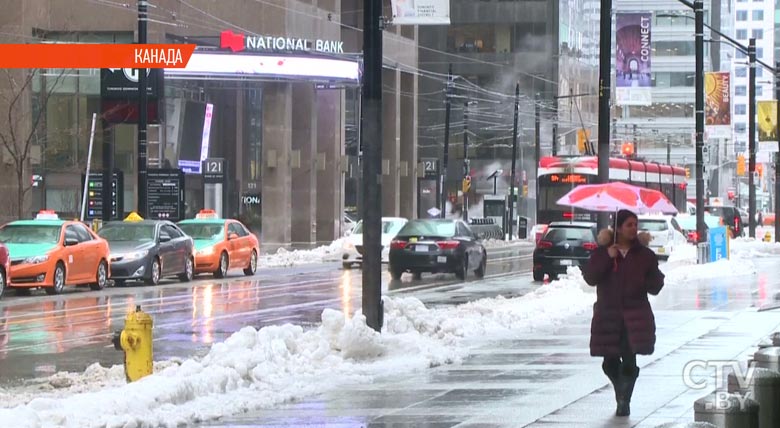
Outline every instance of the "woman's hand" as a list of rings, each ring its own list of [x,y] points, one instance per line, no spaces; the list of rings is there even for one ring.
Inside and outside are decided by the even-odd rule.
[[[607,249],[607,250],[610,257],[614,259],[615,258],[618,256],[618,252],[619,253],[617,244],[614,244]]]

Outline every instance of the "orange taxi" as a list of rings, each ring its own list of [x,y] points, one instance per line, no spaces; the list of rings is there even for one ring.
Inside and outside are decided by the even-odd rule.
[[[102,290],[107,283],[109,268],[109,247],[107,242],[99,237],[81,222],[60,220],[54,211],[41,211],[34,220],[21,220],[12,222],[0,227],[0,241],[5,243],[9,251],[11,262],[9,277],[9,287],[14,288],[21,293],[27,293],[32,288],[43,288],[49,294],[60,294],[66,285],[77,285],[88,284],[92,290]]]
[[[252,233],[239,221],[230,219],[220,219],[214,210],[201,210],[194,219],[184,220],[178,223],[182,231],[193,238],[196,252],[195,263],[195,274],[211,273],[218,278],[224,278],[230,269],[243,269],[244,274],[248,276],[254,275],[257,269],[259,249],[259,242],[256,236]]]

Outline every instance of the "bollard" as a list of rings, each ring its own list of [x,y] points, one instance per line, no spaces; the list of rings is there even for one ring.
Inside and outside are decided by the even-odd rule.
[[[773,346],[760,349],[754,353],[753,359],[758,367],[780,372],[780,347]]]
[[[710,423],[720,428],[758,428],[759,406],[755,401],[736,394],[730,394],[724,391],[717,391],[709,395],[701,398],[694,402],[694,420],[697,422],[705,422]]]
[[[759,404],[759,428],[775,428],[780,427],[780,383],[780,373],[766,369],[760,368],[754,368],[751,376],[745,380],[738,377],[733,373],[728,375],[728,392],[740,395],[751,399],[755,401]],[[745,383],[740,385],[740,380]]]

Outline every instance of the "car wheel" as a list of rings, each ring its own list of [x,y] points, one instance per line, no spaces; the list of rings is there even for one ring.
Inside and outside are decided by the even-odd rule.
[[[474,271],[475,275],[479,278],[484,278],[486,271],[486,254],[484,253],[480,264],[478,268]]]
[[[45,290],[47,294],[52,295],[61,294],[64,288],[65,284],[66,273],[64,265],[60,262],[58,262],[54,270],[53,285],[52,287],[46,287]]]
[[[461,280],[465,280],[467,276],[468,270],[468,256],[464,254],[462,262],[462,266],[459,267],[458,271],[455,272],[456,277]]]
[[[543,282],[544,280],[545,275],[544,272],[535,270],[533,272],[533,280],[536,282]]]
[[[403,273],[403,270],[391,267],[390,266],[389,271],[393,280],[400,280]]]
[[[92,290],[96,291],[104,289],[108,280],[108,268],[107,264],[105,260],[101,260],[96,273],[96,282],[89,285]]]
[[[179,275],[180,282],[188,282],[192,280],[194,276],[194,262],[193,257],[189,256],[185,262],[185,271]]]
[[[6,275],[5,271],[1,268],[0,269],[0,299],[1,299],[5,291],[6,285]]]
[[[257,252],[253,249],[250,258],[249,266],[243,271],[246,276],[253,276],[256,272],[257,270],[258,258]]]
[[[421,280],[422,276],[422,272],[418,271],[414,271],[416,272],[413,272],[413,279],[416,280]]]
[[[228,256],[226,252],[222,252],[219,261],[219,265],[217,269],[214,273],[215,278],[224,278],[227,274],[229,261]]]
[[[147,279],[145,281],[147,285],[158,285],[161,277],[161,265],[159,257],[154,257],[151,264],[150,277]]]

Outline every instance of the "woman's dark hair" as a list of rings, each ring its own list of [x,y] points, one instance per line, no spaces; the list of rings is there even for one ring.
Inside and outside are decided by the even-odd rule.
[[[622,209],[617,212],[616,221],[616,227],[619,228],[629,219],[632,218],[638,220],[637,215],[630,210]]]

